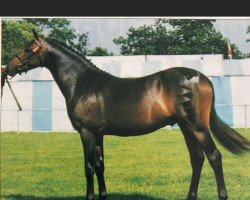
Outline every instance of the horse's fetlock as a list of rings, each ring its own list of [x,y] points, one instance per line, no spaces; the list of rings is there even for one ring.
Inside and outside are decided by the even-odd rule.
[[[197,193],[193,192],[192,192],[190,193],[189,194],[187,200],[196,200],[197,198]]]
[[[95,200],[94,195],[90,194],[92,195],[87,195],[86,198],[86,200]]]
[[[220,194],[219,196],[219,200],[227,200],[228,199],[228,195],[226,194]]]
[[[103,192],[100,192],[99,196],[99,200],[106,200],[107,198],[107,192],[105,191],[101,191]]]

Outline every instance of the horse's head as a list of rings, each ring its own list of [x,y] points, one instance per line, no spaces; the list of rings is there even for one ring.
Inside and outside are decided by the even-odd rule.
[[[44,43],[44,39],[40,36],[33,29],[33,33],[34,37],[33,40],[28,43],[24,48],[20,49],[20,50],[19,54],[14,57],[7,65],[5,69],[6,74],[11,76],[15,76],[18,72],[20,74],[34,68],[42,66],[42,62],[44,55],[43,55],[45,51]]]

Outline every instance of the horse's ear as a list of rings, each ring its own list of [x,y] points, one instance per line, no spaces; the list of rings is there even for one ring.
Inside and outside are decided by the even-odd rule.
[[[34,30],[36,29],[32,29],[33,34],[36,40],[37,38],[38,40],[38,33]]]

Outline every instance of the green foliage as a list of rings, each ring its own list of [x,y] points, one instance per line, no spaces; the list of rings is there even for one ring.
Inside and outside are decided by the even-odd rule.
[[[31,19],[23,19],[26,21],[34,24],[38,26],[40,31],[42,31],[46,36],[47,37],[56,40],[72,47],[79,51],[84,55],[88,54],[87,53],[88,39],[88,33],[76,34],[74,29],[69,27],[71,22],[67,19],[63,18],[54,18],[50,19],[44,18],[35,18]]]
[[[42,32],[43,31],[49,27],[50,27],[50,20],[47,18],[24,18],[26,19],[22,19],[25,21],[33,24],[37,26],[37,29],[35,29],[39,32]]]
[[[107,49],[100,47],[96,47],[87,54],[90,56],[112,56],[113,54],[114,53],[109,53]]]
[[[2,64],[6,64],[12,57],[18,53],[18,49],[23,48],[25,44],[32,39],[33,35],[32,34],[32,29],[36,29],[39,33],[49,38],[54,39],[80,51],[83,55],[87,55],[88,37],[88,33],[76,34],[74,29],[70,28],[70,21],[66,19],[62,18],[53,18],[49,19],[45,18],[27,18],[19,20],[3,20],[2,23]]]
[[[33,24],[28,22],[18,21],[10,20],[12,21],[2,21],[2,64],[6,64],[14,55],[18,53],[18,49],[23,48],[25,44],[29,41],[30,41],[33,36],[32,33],[32,29],[37,27]]]
[[[49,24],[50,24],[49,28],[51,29],[50,33],[48,35],[49,38],[53,39],[71,46],[75,43],[72,41],[78,37],[74,34],[74,32],[75,30],[69,28],[70,23],[71,22],[66,19],[60,19],[54,18],[56,19],[51,19]]]
[[[245,54],[246,59],[247,58],[250,58],[250,52],[249,52]],[[250,26],[248,26],[246,33],[249,34],[250,34]],[[250,42],[250,39],[247,39],[246,42]]]
[[[197,19],[193,20],[187,19],[172,19],[168,20],[162,19],[157,19],[153,25],[148,26],[144,25],[136,29],[132,27],[128,30],[127,38],[121,36],[113,40],[114,44],[121,45],[121,54],[126,55],[140,55],[138,54],[147,55],[158,55],[165,54],[172,55],[203,54],[223,54],[225,59],[227,56],[227,39],[223,37],[221,33],[216,31],[213,25],[214,20],[205,20]],[[242,58],[243,54],[239,51],[235,44],[232,44],[233,58]]]
[[[77,37],[78,42],[74,45],[73,45],[78,51],[82,52],[83,55],[87,55],[88,48],[87,50],[88,42],[88,32],[85,34],[86,33],[78,34]]]
[[[121,48],[121,54],[124,55],[156,55],[167,54],[169,49],[165,47],[168,45],[166,45],[169,41],[169,35],[165,27],[156,25],[148,26],[145,25],[136,29],[132,27],[128,30],[128,36],[129,37],[125,38],[121,36],[113,40],[114,43],[118,45],[122,45]]]

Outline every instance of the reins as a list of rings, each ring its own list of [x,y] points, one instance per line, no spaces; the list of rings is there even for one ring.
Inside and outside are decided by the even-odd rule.
[[[22,68],[23,71],[24,66],[28,64],[28,62],[32,57],[38,53],[38,58],[41,66],[42,64],[42,55],[40,51],[44,42],[44,38],[41,42],[35,38],[34,39],[35,41],[38,46],[35,46],[32,50],[32,54],[31,54],[26,58],[22,60],[17,54],[16,58],[20,61],[21,65],[16,69],[21,68]],[[2,99],[3,92],[3,88],[5,81],[6,81],[8,85],[18,107],[19,111],[23,111],[22,110],[20,103],[18,101],[16,96],[13,91],[8,79],[8,76],[5,70],[4,69],[0,69],[3,70],[0,72],[4,74],[1,74],[1,101]],[[19,74],[22,74],[22,72],[19,72]]]
[[[21,106],[16,97],[9,82],[7,78],[6,77],[6,81],[14,98],[17,105],[19,109],[19,111],[23,111],[22,110]]]
[[[3,69],[1,73],[4,73],[2,74],[1,75],[1,80],[2,78],[1,83],[1,106],[2,104],[3,88],[5,81],[7,82],[8,86],[9,87],[11,92],[18,107],[19,111],[23,111],[22,110],[21,106],[16,97],[9,82],[9,81],[6,73]]]

